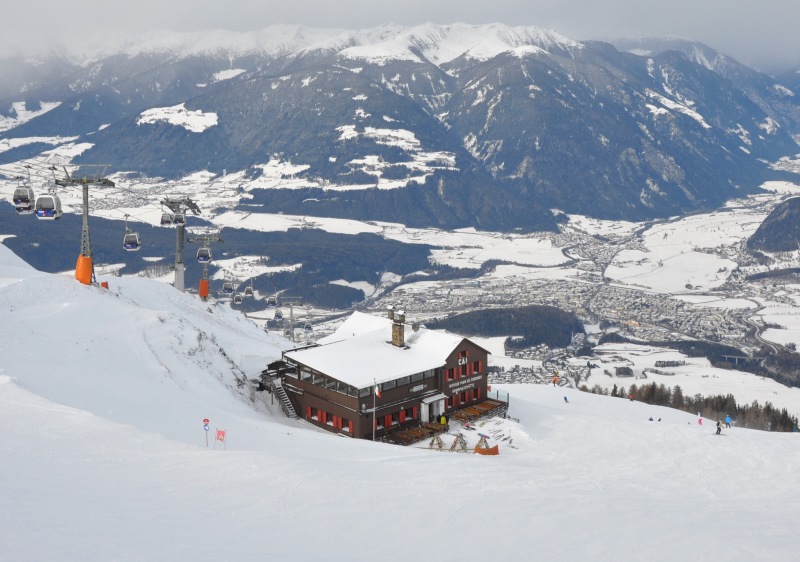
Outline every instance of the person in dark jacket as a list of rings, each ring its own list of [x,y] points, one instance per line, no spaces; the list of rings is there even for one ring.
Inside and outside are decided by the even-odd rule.
[[[716,425],[716,434],[719,435],[721,434],[722,424],[722,419],[719,419]]]

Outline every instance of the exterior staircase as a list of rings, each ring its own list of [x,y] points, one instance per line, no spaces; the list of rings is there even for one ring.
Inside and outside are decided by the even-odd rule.
[[[298,415],[295,410],[285,390],[279,377],[270,377],[270,388],[273,395],[278,400],[282,410],[287,417],[293,419],[298,419]]]

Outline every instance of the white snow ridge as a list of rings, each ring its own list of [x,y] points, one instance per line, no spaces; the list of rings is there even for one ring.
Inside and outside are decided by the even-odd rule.
[[[795,524],[800,483],[787,469],[800,465],[800,436],[733,428],[716,438],[711,427],[698,425],[693,414],[545,385],[499,385],[511,394],[510,414],[520,421],[492,420],[509,431],[516,449],[501,444],[499,457],[487,457],[373,443],[314,430],[302,421],[287,420],[271,400],[244,383],[291,344],[266,334],[239,313],[148,279],[109,277],[109,289],[80,285],[70,276],[38,273],[0,244],[0,468],[0,550],[3,560],[133,561],[306,560],[552,560],[691,561],[795,560],[800,540]],[[210,443],[216,428],[228,430],[226,447],[205,447],[204,418],[210,419]]]
[[[137,125],[148,124],[153,124],[159,122],[164,122],[183,127],[191,132],[200,133],[213,126],[217,125],[218,121],[218,115],[212,112],[206,113],[200,110],[189,110],[185,108],[185,104],[182,103],[175,106],[169,107],[148,109],[141,113],[137,121]]]

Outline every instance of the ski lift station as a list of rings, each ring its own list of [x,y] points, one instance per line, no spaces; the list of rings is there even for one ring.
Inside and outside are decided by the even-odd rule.
[[[312,345],[284,352],[281,360],[271,364],[262,374],[262,386],[270,389],[289,417],[300,417],[320,428],[354,438],[375,439],[404,444],[424,439],[431,432],[440,430],[439,417],[445,414],[468,420],[490,415],[505,414],[509,403],[487,398],[487,351],[467,338],[406,324],[405,314],[389,308],[387,318],[356,312],[334,333]]]

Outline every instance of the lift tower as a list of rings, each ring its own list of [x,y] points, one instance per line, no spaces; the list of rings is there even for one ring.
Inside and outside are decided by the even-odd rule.
[[[175,270],[174,287],[180,291],[184,291],[184,272],[185,268],[183,259],[185,232],[185,221],[182,223],[175,223],[176,229],[176,247]],[[161,201],[161,204],[168,208],[175,215],[183,215],[184,209],[190,209],[195,216],[201,214],[201,210],[195,202],[187,197],[181,197],[175,198],[167,197]]]
[[[88,285],[96,281],[93,264],[89,225],[89,200],[88,189],[90,185],[114,187],[116,183],[104,177],[110,165],[83,165],[71,175],[64,166],[65,177],[61,179],[55,178],[55,184],[63,187],[80,185],[82,189],[82,222],[81,249],[76,265],[75,277],[79,282]],[[52,167],[53,172],[55,177],[56,167]]]

